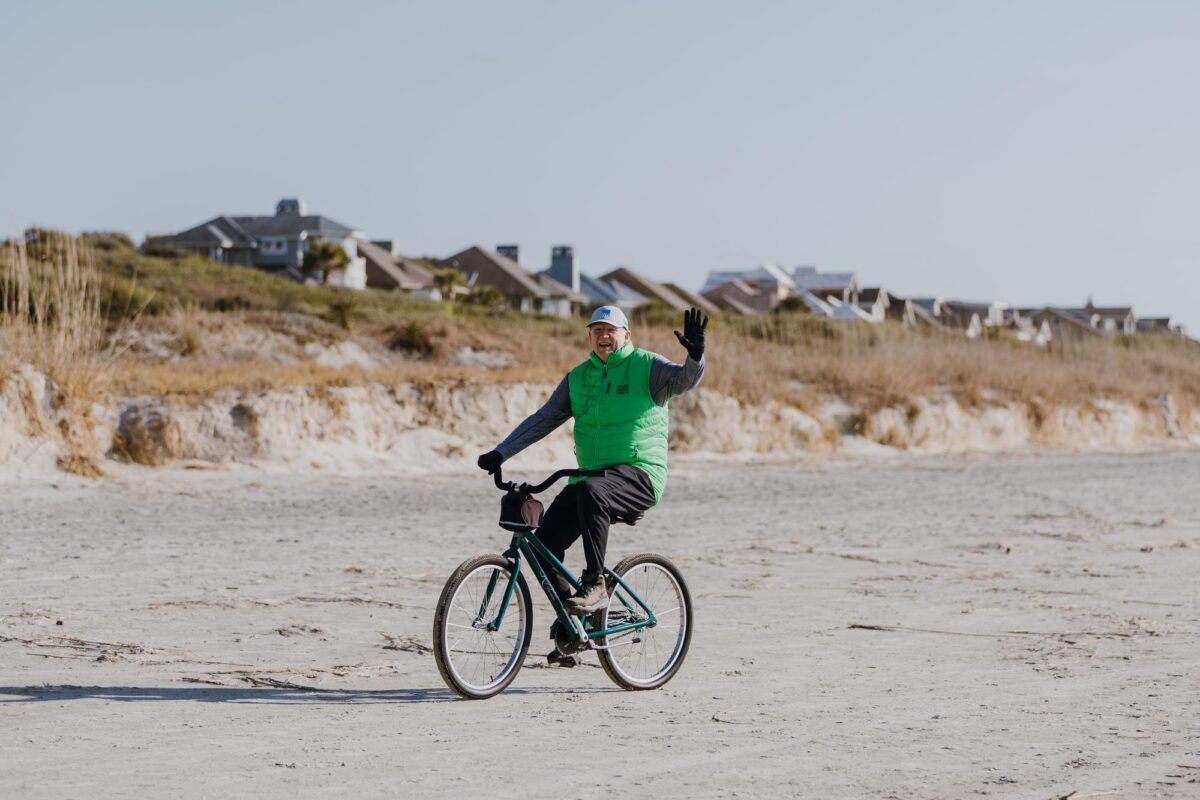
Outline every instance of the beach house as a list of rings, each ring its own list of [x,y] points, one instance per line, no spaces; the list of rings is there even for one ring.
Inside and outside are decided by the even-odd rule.
[[[366,262],[358,251],[358,241],[364,237],[361,231],[322,215],[310,215],[303,200],[298,198],[283,198],[277,203],[274,215],[221,215],[180,232],[156,239],[160,243],[202,254],[220,263],[252,267],[298,280],[302,278],[301,268],[309,242],[319,239],[334,242],[347,254],[347,266],[328,275],[327,283],[359,289],[366,288]]]

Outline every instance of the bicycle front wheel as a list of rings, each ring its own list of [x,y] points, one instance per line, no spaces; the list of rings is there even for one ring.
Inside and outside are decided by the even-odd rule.
[[[518,576],[502,620],[497,621],[512,578],[512,562],[498,555],[486,555],[465,561],[450,576],[440,596],[435,613],[433,632],[434,652],[440,674],[450,688],[466,699],[484,699],[497,694],[510,684],[520,669],[530,644],[532,628],[530,592],[523,576]]]
[[[599,660],[606,673],[617,685],[630,690],[656,689],[667,683],[679,669],[689,649],[692,623],[692,606],[689,590],[677,567],[664,557],[652,554],[640,554],[623,559],[612,571],[653,611],[656,621],[654,626],[612,634],[597,640]],[[614,582],[610,589],[610,604],[597,615],[601,630],[647,619],[645,611],[630,594]]]

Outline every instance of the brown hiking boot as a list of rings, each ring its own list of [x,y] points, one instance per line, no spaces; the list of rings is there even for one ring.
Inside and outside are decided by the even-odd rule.
[[[585,575],[580,587],[574,596],[568,599],[565,603],[568,611],[573,614],[582,614],[594,612],[607,606],[609,601],[607,589],[602,575],[592,576]]]

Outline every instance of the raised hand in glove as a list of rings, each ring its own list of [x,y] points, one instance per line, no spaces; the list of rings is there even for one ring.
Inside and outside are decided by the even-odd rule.
[[[687,350],[689,356],[695,361],[699,362],[704,353],[705,347],[705,330],[709,320],[707,316],[702,317],[700,310],[696,308],[692,308],[684,312],[684,329],[682,334],[678,331],[673,331],[683,347]]]
[[[495,449],[479,456],[477,462],[478,466],[489,474],[494,474],[499,470],[504,458],[502,454]]]

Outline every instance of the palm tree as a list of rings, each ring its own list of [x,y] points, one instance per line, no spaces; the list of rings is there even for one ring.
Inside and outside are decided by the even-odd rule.
[[[462,274],[457,269],[451,268],[448,268],[435,271],[433,278],[434,285],[439,291],[443,299],[453,300],[453,291],[455,287],[465,285]]]
[[[319,277],[321,285],[327,284],[331,273],[336,270],[344,268],[348,265],[350,260],[344,249],[332,241],[318,239],[309,243],[303,258],[301,270],[305,278]]]

